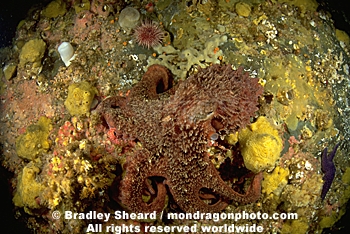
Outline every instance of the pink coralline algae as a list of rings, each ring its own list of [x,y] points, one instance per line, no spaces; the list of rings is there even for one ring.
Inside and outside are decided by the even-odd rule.
[[[218,212],[222,210],[232,201],[244,204],[254,202],[260,197],[262,176],[261,172],[254,176],[248,189],[242,193],[237,192],[224,182],[217,170],[210,160],[207,150],[210,144],[210,138],[214,133],[223,134],[241,129],[250,123],[250,119],[257,110],[257,101],[263,90],[257,79],[250,78],[248,74],[243,72],[243,68],[233,71],[230,65],[214,65],[204,69],[200,69],[197,74],[191,76],[173,88],[171,75],[165,67],[158,65],[152,65],[147,71],[140,82],[133,88],[127,97],[116,96],[105,100],[97,107],[97,112],[101,114],[102,121],[108,129],[106,131],[113,129],[115,136],[137,142],[136,146],[126,154],[126,160],[123,165],[124,173],[119,185],[113,189],[118,190],[117,199],[129,210],[135,212],[161,212],[166,205],[168,195],[172,195],[173,202],[177,204],[180,209],[186,212]]]
[[[97,16],[102,18],[106,20],[110,13],[113,8],[111,4],[112,4],[112,0],[111,2],[110,0],[108,4],[107,1],[103,0],[92,0],[91,4],[91,8],[90,10],[97,15]]]
[[[94,17],[94,13],[93,13],[89,11],[83,11],[78,14],[75,17],[73,30],[69,31],[69,34],[74,37],[74,39],[78,41],[78,42],[83,41],[84,41],[92,34],[100,31],[101,30],[101,26]]]

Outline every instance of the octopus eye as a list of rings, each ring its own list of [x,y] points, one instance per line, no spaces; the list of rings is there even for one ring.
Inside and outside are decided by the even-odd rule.
[[[217,133],[213,133],[210,137],[211,140],[215,141],[219,138],[219,134]]]
[[[110,107],[112,109],[118,109],[121,107],[119,105],[115,104],[111,104]]]

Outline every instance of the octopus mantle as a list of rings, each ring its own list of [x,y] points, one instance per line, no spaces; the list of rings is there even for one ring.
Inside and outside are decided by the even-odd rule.
[[[171,194],[176,204],[185,212],[217,212],[223,210],[229,203],[233,201],[243,204],[254,202],[260,197],[262,173],[255,175],[247,191],[243,194],[237,192],[224,182],[219,173],[211,162],[207,151],[211,137],[239,130],[247,125],[257,109],[258,96],[262,94],[263,89],[256,79],[250,78],[247,73],[243,73],[243,69],[233,70],[230,65],[223,66],[215,65],[205,69],[201,69],[198,73],[179,83],[176,87],[172,87],[172,76],[165,67],[158,65],[152,65],[147,71],[140,82],[134,86],[127,97],[116,96],[106,99],[97,107],[97,111],[102,115],[102,120],[113,134],[115,138],[128,139],[139,143],[132,152],[127,154],[124,166],[124,174],[118,188],[118,200],[132,212],[161,212],[167,204],[167,194]]]

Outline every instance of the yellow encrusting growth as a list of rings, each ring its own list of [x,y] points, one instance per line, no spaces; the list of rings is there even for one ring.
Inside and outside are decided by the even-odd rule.
[[[283,147],[282,140],[278,134],[278,132],[271,124],[266,117],[260,116],[257,121],[246,128],[239,132],[239,142],[241,147],[241,151],[244,161],[246,168],[256,173],[266,169],[270,170],[274,168],[276,162],[279,158]]]
[[[278,197],[281,193],[284,187],[287,185],[288,181],[289,172],[288,168],[283,168],[279,166],[277,166],[272,173],[268,173],[264,172],[264,179],[262,182],[262,192],[268,195],[272,193]]]
[[[251,11],[251,6],[249,4],[242,2],[238,2],[237,4],[236,2],[235,9],[236,13],[240,16],[247,17],[250,15]]]
[[[42,10],[41,14],[46,17],[50,18],[54,18],[56,17],[65,15],[67,11],[66,7],[66,3],[61,0],[55,0],[51,2],[46,6],[46,8]]]
[[[30,125],[26,130],[26,132],[18,137],[16,143],[16,151],[19,157],[31,160],[35,159],[40,153],[47,152],[50,147],[51,142],[47,139],[52,128],[51,120],[45,117],[41,117],[37,124]]]
[[[46,43],[41,39],[33,39],[25,43],[21,50],[19,57],[19,63],[20,67],[22,67],[27,63],[32,63],[33,68],[34,67],[40,67],[41,65],[41,61],[44,56],[44,55],[46,48]]]
[[[350,184],[350,167],[347,167],[342,177],[342,182],[346,184]]]
[[[64,104],[68,110],[71,115],[81,116],[84,115],[89,115],[90,110],[94,97],[97,93],[97,89],[89,84],[88,82],[84,81],[83,82],[71,84],[68,88],[68,96]]]
[[[320,226],[322,229],[331,227],[345,214],[346,210],[346,206],[345,204],[349,201],[350,197],[350,187],[346,185],[346,189],[342,192],[342,195],[339,200],[339,205],[337,206],[341,207],[341,208],[337,210],[333,210],[331,214],[329,215],[325,215],[320,221]],[[341,179],[344,184],[349,185],[350,183],[350,167],[347,167]]]
[[[339,41],[343,42],[347,45],[349,45],[350,43],[349,35],[344,31],[337,29],[336,30],[336,37]]]
[[[238,132],[233,133],[229,134],[226,138],[226,141],[229,143],[227,144],[234,145],[238,142]]]
[[[308,221],[304,218],[303,217],[301,218],[296,220],[288,221],[284,224],[281,230],[281,233],[284,234],[302,234],[307,233],[307,232],[309,225]]]
[[[18,175],[17,189],[14,196],[13,201],[14,205],[19,207],[23,207],[33,209],[41,208],[39,204],[36,200],[36,198],[38,198],[45,188],[45,186],[35,180],[36,176],[39,172],[39,168],[33,165],[33,162],[30,162],[24,167],[22,172]]]

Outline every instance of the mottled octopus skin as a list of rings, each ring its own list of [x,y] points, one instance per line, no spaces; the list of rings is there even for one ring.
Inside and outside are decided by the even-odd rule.
[[[133,212],[161,212],[166,205],[167,196],[171,194],[177,205],[185,212],[218,212],[222,210],[232,201],[244,204],[254,202],[260,197],[261,189],[262,173],[256,174],[244,195],[235,191],[223,181],[218,172],[210,160],[207,151],[211,135],[215,133],[222,134],[239,130],[250,123],[250,119],[257,110],[257,101],[263,90],[257,79],[250,78],[247,73],[243,73],[243,67],[234,72],[230,65],[221,66],[216,64],[205,69],[200,69],[198,73],[179,83],[176,87],[172,87],[172,80],[171,75],[165,67],[158,65],[151,65],[139,83],[131,89],[130,94],[126,97],[112,97],[105,100],[98,106],[97,110],[108,127],[118,137],[139,142],[143,146],[136,146],[132,152],[127,154],[124,166],[124,174],[119,186],[119,200],[129,210]],[[204,200],[212,201],[209,205]],[[146,202],[145,197],[151,198]]]

